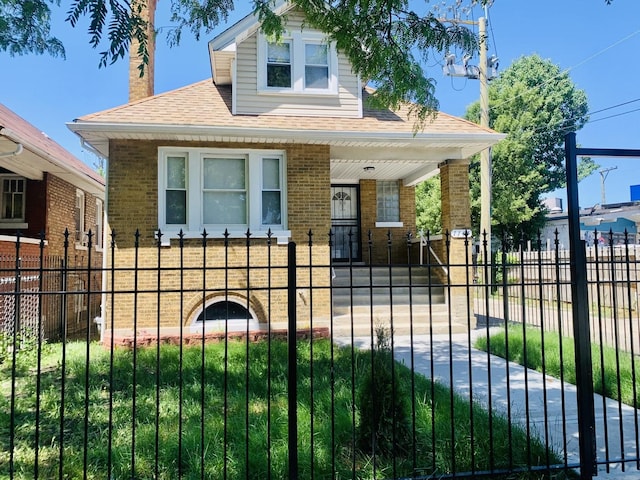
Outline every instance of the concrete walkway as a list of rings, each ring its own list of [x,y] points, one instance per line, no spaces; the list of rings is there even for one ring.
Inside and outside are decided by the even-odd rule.
[[[526,428],[528,411],[529,428],[542,442],[546,441],[561,458],[566,454],[566,460],[568,465],[579,464],[578,426],[575,386],[518,365],[469,346],[468,334],[454,334],[450,340],[448,335],[433,336],[433,341],[426,335],[414,335],[413,353],[416,371],[428,377],[431,375],[431,360],[432,356],[434,377],[443,384],[452,385],[457,393],[475,400],[506,416],[510,405],[510,418],[512,423],[521,425]],[[640,422],[640,411],[595,394],[597,462],[606,462],[621,459],[640,459],[637,429]],[[598,466],[598,477],[603,478],[640,480],[640,472],[635,461],[625,465],[624,470],[621,463],[612,464],[609,469],[604,465]],[[411,349],[410,336],[394,336],[394,347],[397,360],[407,365],[411,364]],[[370,337],[355,338],[355,344],[364,348],[369,348]],[[472,332],[472,345],[477,335],[483,335],[486,330]],[[351,343],[343,337],[340,343]]]

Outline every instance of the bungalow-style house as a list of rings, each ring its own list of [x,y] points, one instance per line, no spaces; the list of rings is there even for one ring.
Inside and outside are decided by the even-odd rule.
[[[212,78],[165,93],[152,96],[152,73],[141,78],[137,75],[137,59],[132,62],[130,78],[130,99],[128,104],[80,117],[68,126],[108,160],[107,211],[108,227],[117,232],[116,266],[131,266],[136,260],[140,266],[156,264],[157,231],[161,232],[163,264],[177,265],[181,231],[190,254],[184,254],[187,264],[202,265],[202,234],[205,229],[214,246],[228,232],[229,241],[238,248],[231,253],[242,259],[246,230],[258,245],[272,232],[275,254],[285,257],[289,240],[297,243],[300,257],[308,263],[308,231],[315,233],[314,263],[326,265],[331,261],[367,262],[369,258],[363,254],[369,230],[374,241],[385,246],[389,231],[397,240],[416,230],[414,185],[439,172],[442,184],[443,227],[446,231],[470,228],[468,158],[504,138],[500,134],[467,121],[442,113],[414,135],[414,122],[405,109],[393,112],[370,109],[365,101],[370,91],[330,40],[304,23],[303,15],[286,3],[279,11],[287,13],[286,36],[277,44],[262,35],[257,18],[250,14],[209,42]],[[156,295],[120,295],[114,304],[113,329],[132,329],[131,319],[137,317],[137,328],[152,327],[158,322],[166,329],[194,325],[206,309],[218,302],[228,302],[228,295],[200,291],[189,294],[185,285],[181,294],[173,292],[159,306]],[[267,298],[267,293],[247,290],[234,292],[233,299],[247,308],[259,323],[286,321],[287,296]],[[308,324],[310,308],[316,320],[329,318],[328,291],[319,289],[308,303],[308,292],[300,291],[298,308]],[[239,273],[228,280],[209,271],[206,285],[224,285],[226,281],[244,286],[250,281]],[[329,269],[314,269],[314,285],[325,286],[332,280]],[[164,271],[161,288],[176,290],[180,281]],[[406,242],[397,241],[391,258],[406,258]],[[197,289],[203,283],[202,273],[190,273],[185,281]],[[374,251],[373,262],[388,262],[387,247]],[[464,254],[464,239],[452,239],[451,252]],[[207,265],[222,265],[224,256],[207,255]],[[132,291],[134,281],[129,277],[115,290]],[[134,249],[134,232],[139,231],[138,251]],[[328,231],[334,234],[329,250]],[[286,294],[271,290],[273,297]]]
[[[105,183],[102,177],[40,130],[0,103],[0,244],[1,270],[0,293],[14,291],[16,262],[37,272],[41,253],[46,264],[42,267],[58,271],[42,273],[48,277],[42,280],[43,288],[53,291],[59,290],[60,268],[86,265],[89,256],[94,267],[102,264],[102,238]],[[86,319],[99,314],[100,299],[97,295],[89,301],[86,295],[69,295],[67,312],[63,313],[54,296],[44,295],[42,308],[43,332],[47,338],[58,337],[65,328],[68,335],[86,330]],[[34,295],[21,295],[20,322],[22,327],[34,328],[38,318],[39,287],[40,279],[35,275],[26,275],[21,280],[21,293],[34,291]],[[15,322],[15,298],[11,295],[0,295],[0,330],[11,330]],[[70,267],[66,282],[71,291],[85,291],[86,278]],[[94,288],[100,285],[100,276],[98,272],[93,282]],[[92,232],[92,252],[88,251],[89,231]],[[41,252],[42,233],[45,237]]]

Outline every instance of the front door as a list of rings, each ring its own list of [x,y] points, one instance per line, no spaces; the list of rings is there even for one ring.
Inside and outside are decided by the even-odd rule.
[[[333,236],[332,257],[334,261],[361,261],[360,238],[359,195],[359,185],[331,185],[331,219]]]

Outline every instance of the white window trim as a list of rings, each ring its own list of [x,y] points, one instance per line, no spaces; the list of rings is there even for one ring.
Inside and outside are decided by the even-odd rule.
[[[26,219],[27,187],[27,178],[14,174],[0,174],[0,209],[3,209],[2,201],[4,196],[3,185],[3,180],[6,179],[22,180],[24,183],[22,213],[21,218],[13,219],[0,219],[0,228],[11,229],[25,229],[29,227],[25,220]]]
[[[260,95],[289,95],[338,96],[338,57],[335,42],[328,42],[326,36],[318,32],[294,31],[296,32],[285,32],[282,38],[283,41],[290,41],[292,46],[291,56],[292,88],[267,87],[267,47],[268,39],[262,34],[258,34],[257,69],[257,90]],[[328,64],[329,69],[328,88],[324,89],[314,88],[305,88],[304,82],[305,76],[305,43],[324,43],[328,45]]]
[[[292,233],[287,229],[287,205],[286,152],[282,150],[253,149],[205,148],[198,147],[188,148],[164,146],[158,148],[158,225],[162,235],[161,243],[168,246],[171,239],[177,238],[181,229],[185,238],[202,238],[202,232],[206,229],[209,238],[223,238],[226,227],[230,238],[246,238],[247,229],[251,234],[251,238],[266,238],[270,228],[273,237],[280,244],[287,243]],[[202,160],[206,157],[226,157],[243,157],[247,159],[248,223],[241,225],[215,225],[203,223],[202,200],[203,177],[202,172]],[[182,225],[165,223],[166,216],[165,195],[166,175],[166,157],[181,155],[186,156],[187,192],[187,223]],[[261,202],[262,182],[262,158],[281,158],[281,225],[262,225],[262,206]]]

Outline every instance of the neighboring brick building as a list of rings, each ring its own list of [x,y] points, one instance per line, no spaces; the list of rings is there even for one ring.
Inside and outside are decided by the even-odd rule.
[[[362,261],[368,233],[385,245],[388,231],[397,239],[416,229],[414,185],[440,172],[444,182],[443,191],[459,192],[453,215],[442,220],[449,229],[470,228],[468,173],[451,165],[468,165],[469,157],[499,141],[503,136],[465,120],[441,113],[416,134],[407,108],[393,112],[368,109],[365,98],[371,93],[353,72],[347,60],[323,34],[307,27],[300,13],[285,4],[288,33],[281,43],[272,43],[260,32],[257,18],[248,16],[209,42],[213,78],[151,97],[138,81],[130,83],[130,103],[109,110],[80,117],[68,127],[108,159],[108,225],[118,233],[115,267],[130,266],[134,261],[152,266],[159,256],[154,236],[159,229],[162,233],[162,262],[174,264],[178,261],[179,232],[183,233],[189,249],[187,266],[197,266],[202,260],[198,251],[203,230],[219,241],[226,229],[233,245],[241,246],[246,231],[250,229],[254,243],[263,242],[269,228],[274,235],[276,257],[285,258],[287,241],[296,241],[301,258],[307,255],[307,231],[314,231],[318,263],[349,260]],[[114,306],[114,329],[131,329],[134,316],[139,327],[192,325],[205,306],[215,303],[215,295],[186,292],[187,287],[159,306],[157,298],[121,294]],[[286,317],[287,298],[274,290],[270,319],[259,316],[268,301],[264,292],[251,293],[250,305],[259,322],[279,323]],[[328,290],[319,288],[308,303],[309,292],[300,291],[298,310],[313,309],[313,318],[326,319],[329,315]],[[154,279],[138,277],[116,285],[116,290],[125,291]],[[331,280],[328,268],[314,271],[314,284],[322,288]],[[401,241],[391,255],[393,260],[406,257],[406,248]],[[178,279],[166,274],[162,280],[168,290],[178,286]],[[203,284],[200,274],[189,275],[188,286]],[[374,261],[388,261],[386,248],[375,253]],[[444,216],[453,211],[448,197],[443,200]],[[133,250],[136,228],[139,232],[139,250]],[[327,239],[330,228],[334,234],[331,253]],[[207,285],[217,285],[223,279],[207,278]],[[238,303],[248,303],[241,293],[237,293]],[[457,187],[460,181],[468,183],[466,189]]]
[[[9,282],[18,257],[24,267],[38,268],[41,253],[47,268],[70,268],[66,280],[70,291],[84,291],[88,278],[75,271],[76,267],[86,268],[89,261],[95,270],[92,284],[99,286],[102,261],[102,239],[105,184],[102,177],[34,126],[0,103],[0,252],[3,284],[15,289],[15,281]],[[99,314],[101,296],[95,295],[89,300],[86,295],[69,295],[66,316],[66,330],[69,336],[86,330],[87,319]],[[44,333],[49,338],[60,336],[64,321],[60,304],[47,310],[48,305],[43,305]],[[13,298],[0,295],[0,331],[14,322]],[[24,317],[38,310],[31,304],[38,301],[35,295],[30,299],[23,295],[21,301],[30,304],[21,309],[22,325],[33,325],[38,319]],[[33,291],[38,285],[34,275],[30,275],[32,285],[25,287]],[[92,251],[88,249],[88,231],[92,232]],[[48,283],[44,288],[59,289],[59,284]],[[52,295],[40,296],[50,303],[54,301]],[[61,276],[59,272],[47,274],[52,278]],[[41,252],[41,235],[44,239]]]

